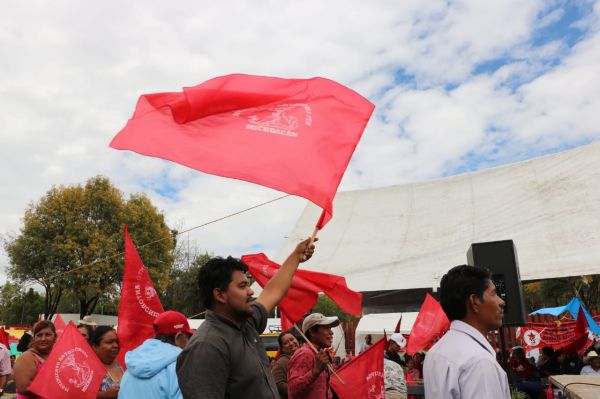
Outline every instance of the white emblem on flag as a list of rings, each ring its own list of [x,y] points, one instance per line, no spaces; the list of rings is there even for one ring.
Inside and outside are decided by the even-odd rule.
[[[65,392],[69,392],[70,388],[73,387],[83,392],[85,392],[89,386],[93,377],[94,372],[87,363],[87,354],[83,349],[76,347],[62,354],[59,358],[55,367],[54,376],[57,383]],[[65,373],[69,373],[66,383],[63,380]]]
[[[524,335],[525,342],[530,346],[537,346],[539,345],[541,341],[541,337],[538,331],[534,330],[528,330]]]
[[[308,127],[312,126],[312,109],[308,104],[302,103],[285,104],[269,105],[241,110],[233,113],[234,116],[243,116],[247,117],[246,129],[248,130],[274,134],[297,138],[298,134],[297,130],[302,123]]]

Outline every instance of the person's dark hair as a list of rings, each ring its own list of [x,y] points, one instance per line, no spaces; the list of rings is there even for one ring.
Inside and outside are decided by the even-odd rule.
[[[21,352],[25,352],[29,348],[30,344],[32,341],[33,337],[31,332],[25,332],[20,339],[17,345],[17,351]]]
[[[563,350],[561,349],[557,349],[559,350],[554,351],[554,359],[558,359],[560,356],[564,354]]]
[[[200,297],[206,309],[212,309],[214,304],[213,291],[216,288],[226,291],[229,284],[232,280],[232,273],[237,270],[245,273],[249,270],[246,265],[238,259],[231,257],[224,258],[220,257],[215,257],[206,263],[200,270],[198,276],[198,284]]]
[[[90,340],[93,334],[94,330],[90,325],[86,324],[79,324],[77,327],[78,329],[83,328],[85,328],[87,332],[89,339],[88,337],[88,341]]]
[[[109,326],[98,326],[94,331],[90,339],[90,345],[93,346],[99,346],[101,342],[104,335],[111,331],[115,331],[113,327]]]
[[[154,338],[162,342],[174,345],[176,345],[175,342],[175,334],[157,334]]]
[[[542,349],[542,353],[548,358],[552,358],[554,356],[554,352],[555,353],[553,348],[548,346],[544,346]]]
[[[467,313],[466,302],[471,294],[476,294],[483,302],[483,293],[486,290],[491,279],[491,274],[488,269],[466,265],[461,265],[453,268],[446,273],[442,278],[440,285],[440,303],[447,316],[450,321],[463,319]]]
[[[49,320],[42,320],[35,323],[32,329],[33,335],[34,336],[42,330],[48,328],[50,328],[55,335],[56,333],[56,329],[54,324]]]

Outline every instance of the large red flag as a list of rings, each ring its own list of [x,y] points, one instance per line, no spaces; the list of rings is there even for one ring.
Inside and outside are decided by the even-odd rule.
[[[303,317],[318,301],[318,295],[321,291],[328,296],[343,310],[353,315],[362,315],[362,294],[351,290],[347,287],[345,277],[325,273],[303,270],[297,270],[292,280],[291,286],[278,306],[282,314],[282,321],[286,317],[293,323]],[[269,260],[267,256],[262,254],[244,255],[241,259],[248,267],[253,278],[263,287],[280,268],[278,264]]]
[[[50,354],[36,375],[28,390],[43,398],[54,399],[70,399],[74,398],[87,399],[96,398],[102,380],[107,373],[106,369],[74,324],[70,322],[54,346]]]
[[[407,354],[412,355],[420,350],[427,349],[448,330],[450,326],[450,322],[441,306],[431,295],[427,293],[424,303],[423,303],[411,330],[408,340],[407,349]]]
[[[287,79],[239,74],[233,74],[212,79],[193,87],[184,88],[182,92],[148,94],[140,96],[133,116],[109,145],[116,149],[131,150],[141,154],[173,161],[206,173],[248,181],[306,198],[325,210],[325,214],[318,220],[320,229],[332,216],[332,201],[350,159],[374,108],[373,104],[353,90],[325,78],[299,79]]]
[[[60,337],[64,331],[66,327],[65,323],[60,314],[57,314],[55,318],[53,323],[55,327],[57,335],[57,337]]]
[[[118,313],[118,334],[120,349],[118,360],[125,368],[124,359],[125,353],[142,344],[146,339],[154,337],[153,321],[164,310],[153,284],[129,234],[126,225],[124,230],[125,248],[125,262],[121,295]]]
[[[342,385],[335,377],[330,378],[331,386],[340,399],[353,399],[357,398],[374,399],[384,398],[385,387],[384,382],[384,353],[387,343],[385,335],[383,338],[356,357],[337,371],[337,373],[344,382]]]

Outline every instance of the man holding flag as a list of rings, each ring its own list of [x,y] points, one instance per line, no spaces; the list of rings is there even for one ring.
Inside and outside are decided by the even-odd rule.
[[[279,399],[279,395],[269,368],[269,362],[259,336],[265,329],[268,315],[286,294],[299,263],[310,258],[315,250],[310,239],[306,239],[291,253],[280,269],[264,288],[258,298],[254,301],[251,284],[246,274],[248,270],[245,264],[234,258],[214,258],[201,268],[198,279],[200,295],[207,310],[205,322],[201,325],[177,360],[177,372],[179,384],[184,398],[188,399],[259,398]]]

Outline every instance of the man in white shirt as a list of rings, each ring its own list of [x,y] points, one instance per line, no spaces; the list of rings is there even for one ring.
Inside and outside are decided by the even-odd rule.
[[[587,358],[589,363],[590,364],[583,367],[580,374],[583,375],[595,375],[600,376],[600,358],[596,352],[592,350],[587,354]]]
[[[472,266],[463,265],[455,267],[443,276],[440,286],[440,303],[451,323],[450,329],[433,347],[425,356],[424,369],[425,398],[431,399],[510,399],[510,391],[506,374],[496,360],[495,351],[485,337],[488,332],[499,328],[502,324],[504,301],[498,296],[489,271],[483,268],[476,268]]]

